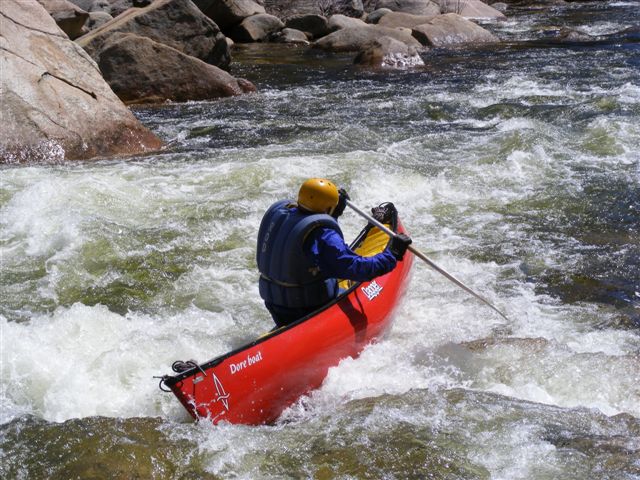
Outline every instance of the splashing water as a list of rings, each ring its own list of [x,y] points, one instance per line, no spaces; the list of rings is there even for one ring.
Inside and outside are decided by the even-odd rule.
[[[383,74],[366,72],[347,66],[350,58],[281,47],[251,47],[236,53],[238,74],[258,83],[259,94],[225,100],[172,105],[135,112],[149,127],[176,145],[171,152],[124,161],[3,168],[0,189],[2,430],[2,478],[88,477],[97,464],[112,476],[137,475],[143,478],[522,478],[640,478],[640,140],[639,48],[631,42],[617,49],[605,44],[582,48],[503,48],[482,52],[435,53],[420,70]],[[396,204],[416,246],[508,314],[507,322],[438,275],[416,262],[408,291],[388,337],[331,370],[322,387],[289,409],[275,426],[255,427],[193,424],[173,396],[160,393],[153,376],[168,372],[173,360],[193,358],[203,361],[243,344],[272,327],[257,291],[254,243],[261,215],[272,202],[294,192],[307,176],[328,176],[347,188],[355,203],[368,208],[388,199]],[[629,26],[633,6],[618,1],[603,8],[570,5],[539,16],[523,10],[516,20],[491,26],[502,38],[530,39],[539,25],[561,18],[577,26],[588,17],[589,33],[606,34]],[[341,221],[350,239],[361,227],[360,218],[347,214]]]

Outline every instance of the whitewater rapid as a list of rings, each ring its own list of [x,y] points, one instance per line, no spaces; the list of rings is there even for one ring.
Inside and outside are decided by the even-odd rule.
[[[136,111],[138,117],[174,146],[171,151],[141,158],[58,165],[3,167],[0,182],[0,332],[2,449],[31,473],[54,466],[59,447],[75,462],[97,462],[91,438],[102,435],[111,448],[145,445],[133,466],[149,463],[153,478],[168,478],[161,472],[204,472],[226,478],[383,478],[402,478],[403,473],[448,472],[454,478],[591,478],[600,471],[612,478],[638,479],[640,425],[640,265],[638,245],[640,214],[640,93],[637,45],[623,48],[502,50],[434,57],[422,71],[381,74],[361,72],[318,53],[311,69],[276,54],[261,67],[241,63],[241,73],[260,85],[257,95]],[[346,359],[330,371],[322,387],[286,411],[275,427],[194,424],[173,396],[159,391],[157,376],[169,372],[174,359],[205,361],[239,346],[273,327],[256,289],[255,240],[261,216],[272,202],[294,194],[302,181],[312,176],[328,177],[347,189],[356,204],[366,209],[393,200],[416,246],[507,314],[505,320],[416,260],[407,293],[397,310],[391,332],[356,359]],[[541,19],[534,14],[494,27],[502,34],[532,37]],[[628,25],[627,13],[589,24],[591,34],[604,34]],[[348,211],[340,221],[349,239],[360,231],[361,219]],[[37,445],[54,434],[62,446]],[[625,1],[610,7],[630,11]],[[33,461],[43,450],[50,460]]]

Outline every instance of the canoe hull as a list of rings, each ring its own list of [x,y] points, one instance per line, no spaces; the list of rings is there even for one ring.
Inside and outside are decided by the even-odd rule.
[[[362,282],[351,288],[347,294],[334,304],[316,314],[273,332],[242,348],[175,376],[162,379],[195,419],[208,419],[214,423],[223,422],[254,425],[274,422],[285,409],[305,394],[321,386],[330,368],[337,365],[343,358],[358,356],[365,346],[379,338],[389,327],[393,311],[404,291],[413,256],[408,251],[403,261],[399,262],[394,270],[369,282]]]

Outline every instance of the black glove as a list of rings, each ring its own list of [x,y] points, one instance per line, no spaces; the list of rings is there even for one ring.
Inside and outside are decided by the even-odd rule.
[[[396,211],[394,204],[390,202],[385,202],[376,207],[371,210],[373,218],[382,223],[387,224],[392,222],[393,216]]]
[[[334,209],[332,216],[334,219],[338,219],[343,213],[346,207],[347,201],[351,199],[348,194],[344,188],[340,188],[338,191],[339,195],[339,198],[337,206]]]
[[[409,246],[413,242],[411,238],[405,234],[398,234],[392,238],[389,248],[390,251],[398,261],[402,260],[405,253]]]

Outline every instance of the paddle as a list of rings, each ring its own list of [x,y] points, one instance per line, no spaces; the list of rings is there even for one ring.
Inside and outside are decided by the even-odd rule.
[[[411,245],[408,248],[413,254],[425,262],[432,268],[463,289],[481,301],[492,309],[505,319],[509,319],[499,310],[487,300],[440,267],[432,261],[425,255],[417,249]],[[347,200],[347,205],[370,223],[378,228],[391,237],[395,237],[397,234],[353,204],[350,200]]]

